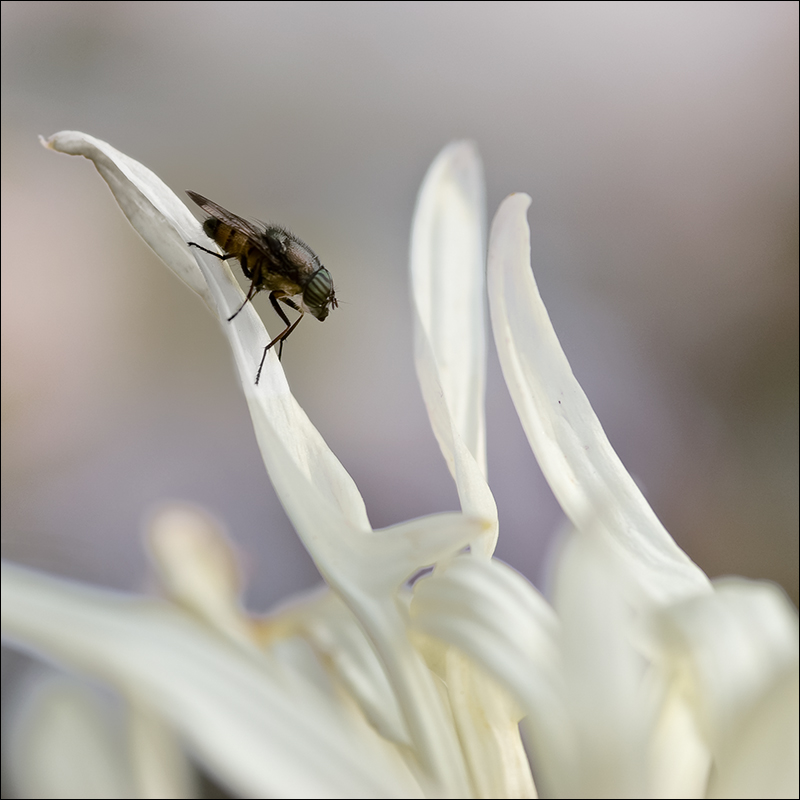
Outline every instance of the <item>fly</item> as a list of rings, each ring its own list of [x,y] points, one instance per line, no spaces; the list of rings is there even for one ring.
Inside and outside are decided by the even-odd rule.
[[[188,190],[189,197],[210,216],[203,222],[203,231],[224,251],[222,255],[192,242],[188,244],[223,260],[238,259],[245,276],[252,281],[244,302],[228,320],[230,322],[258,292],[268,290],[271,304],[287,327],[265,347],[255,382],[258,384],[267,352],[277,343],[279,360],[282,355],[283,344],[307,311],[322,322],[327,318],[330,309],[338,306],[331,275],[308,245],[280,226],[268,225],[261,228],[227,210],[197,193]],[[300,313],[298,319],[291,323],[278,301]],[[298,295],[303,295],[300,304],[291,299]]]

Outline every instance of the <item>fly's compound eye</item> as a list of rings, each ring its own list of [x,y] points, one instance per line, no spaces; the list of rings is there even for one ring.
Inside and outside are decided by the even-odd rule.
[[[310,313],[322,322],[328,316],[330,304],[336,305],[332,277],[326,268],[320,267],[305,286],[303,293],[303,300]]]

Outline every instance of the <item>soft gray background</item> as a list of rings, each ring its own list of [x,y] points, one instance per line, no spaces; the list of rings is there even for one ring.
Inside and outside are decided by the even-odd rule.
[[[797,600],[797,3],[146,3],[4,2],[2,6],[3,351],[3,555],[12,560],[109,586],[140,591],[149,582],[140,534],[152,509],[173,498],[199,503],[222,520],[242,551],[251,608],[262,609],[318,580],[266,478],[223,336],[200,302],[170,275],[126,223],[90,163],[42,150],[35,136],[69,128],[89,132],[143,162],[177,190],[195,189],[239,214],[284,223],[313,246],[334,275],[341,306],[323,325],[308,317],[290,339],[283,358],[298,400],[358,483],[375,526],[457,507],[455,491],[430,431],[413,371],[407,264],[408,235],[416,191],[430,161],[450,139],[474,138],[485,161],[491,215],[510,191],[530,192],[534,269],[563,345],[614,446],[680,545],[712,576],[731,573],[778,581]],[[502,516],[499,556],[542,585],[548,545],[562,518],[524,439],[492,350],[489,367],[488,412],[490,480]],[[256,302],[272,332],[279,328],[265,295]]]

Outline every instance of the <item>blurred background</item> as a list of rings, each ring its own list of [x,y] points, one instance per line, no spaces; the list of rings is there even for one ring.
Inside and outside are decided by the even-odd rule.
[[[148,572],[141,534],[153,510],[174,499],[200,504],[223,522],[240,549],[248,581],[247,605],[258,611],[319,581],[266,477],[224,337],[198,298],[179,284],[131,229],[89,161],[44,151],[36,139],[66,128],[87,131],[148,166],[177,191],[193,189],[241,215],[284,224],[310,244],[333,274],[341,307],[321,326],[310,317],[292,334],[282,362],[296,397],[360,487],[375,527],[457,507],[457,495],[429,427],[413,369],[407,254],[415,195],[431,159],[454,138],[475,139],[485,162],[490,216],[510,191],[529,192],[534,271],[562,344],[613,445],[680,546],[712,577],[731,574],[776,581],[798,602],[798,6],[795,2],[678,3],[398,3],[2,2],[2,537],[4,557],[59,574],[129,591],[147,588]],[[551,540],[562,518],[524,438],[491,347],[487,401],[490,481],[502,520],[498,556],[542,586]],[[255,303],[273,334],[281,327],[264,294]]]

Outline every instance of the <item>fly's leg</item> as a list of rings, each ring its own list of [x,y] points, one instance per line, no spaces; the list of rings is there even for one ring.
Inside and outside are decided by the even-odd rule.
[[[269,343],[265,348],[257,374],[255,383],[258,385],[263,366],[267,353],[276,343],[279,344],[278,356],[279,360],[281,359],[284,340],[293,332],[305,313],[302,308],[289,298],[285,297],[278,297],[274,291],[270,295],[270,301],[275,310],[287,326],[284,330]],[[279,304],[278,299],[301,314],[292,324]]]
[[[227,255],[222,255],[217,252],[212,251],[193,242],[187,242],[188,246],[197,248],[205,252],[222,260],[227,260],[231,258],[235,258],[235,256],[229,254]]]
[[[232,321],[258,291],[257,285],[255,280],[253,280],[249,289],[246,297],[242,304],[231,317],[228,318],[228,322]]]
[[[270,296],[270,300],[275,310],[287,326],[287,329],[282,332],[275,340],[268,345],[267,350],[279,341],[279,351],[278,356],[280,361],[281,360],[284,341],[294,329],[302,317],[305,312],[292,300],[287,297],[276,297],[276,293],[273,292]],[[285,313],[278,303],[278,299],[285,304],[300,313],[300,318],[291,324]]]
[[[246,297],[242,304],[233,315],[228,318],[229,322],[233,320],[258,291],[257,285],[257,281],[254,279],[251,284]],[[218,258],[223,261],[237,257],[231,254],[222,255],[192,242],[187,244],[191,247],[195,247],[200,250]],[[247,274],[247,278],[251,274],[246,272],[243,265],[243,269]]]

